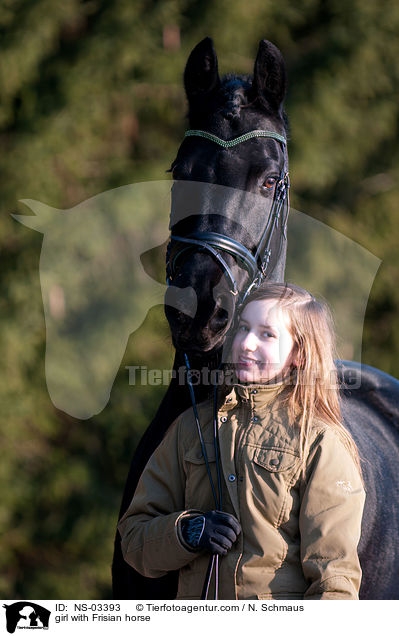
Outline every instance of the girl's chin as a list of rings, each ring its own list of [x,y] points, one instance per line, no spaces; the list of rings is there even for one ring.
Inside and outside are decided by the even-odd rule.
[[[245,383],[263,383],[267,381],[260,375],[259,370],[253,370],[253,371],[242,369],[237,369],[236,374],[240,382]]]
[[[257,367],[246,368],[237,364],[236,375],[240,383],[253,384],[263,384],[272,383],[274,379],[277,381],[281,381],[281,371],[276,373],[276,370],[270,369],[269,370],[263,369],[262,370]]]

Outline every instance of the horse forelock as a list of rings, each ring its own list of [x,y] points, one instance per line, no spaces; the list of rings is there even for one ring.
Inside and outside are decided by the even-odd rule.
[[[245,116],[248,110],[252,108],[258,112],[257,117],[262,113],[266,114],[278,127],[283,125],[284,132],[288,137],[289,131],[289,124],[288,117],[283,109],[277,116],[272,108],[268,109],[264,101],[260,104],[252,91],[253,75],[247,75],[227,74],[222,77],[216,100],[217,104],[213,103],[212,111],[214,116],[217,115],[222,116],[223,119],[231,122],[236,126],[241,119]]]
[[[221,114],[227,119],[233,119],[239,117],[241,107],[249,105],[249,91],[252,85],[252,78],[249,76],[241,76],[230,74],[223,76],[221,83],[220,92],[222,99]]]

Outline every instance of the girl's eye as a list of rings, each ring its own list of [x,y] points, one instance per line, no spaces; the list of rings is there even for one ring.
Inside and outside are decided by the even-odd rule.
[[[274,338],[277,336],[272,332],[268,331],[264,331],[266,332],[263,332],[263,337],[268,338]]]
[[[274,188],[276,182],[276,178],[274,177],[268,177],[264,182],[262,186],[268,190],[270,190]]]

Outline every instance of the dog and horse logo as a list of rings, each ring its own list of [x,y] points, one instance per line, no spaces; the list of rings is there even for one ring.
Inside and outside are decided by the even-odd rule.
[[[4,604],[3,606],[6,611],[6,621],[7,631],[12,634],[14,633],[16,629],[48,629],[49,621],[51,612],[45,608],[32,602],[21,601],[8,605]]]

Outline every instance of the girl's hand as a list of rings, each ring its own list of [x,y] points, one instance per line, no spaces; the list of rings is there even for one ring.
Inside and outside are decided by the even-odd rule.
[[[228,513],[217,511],[212,511],[202,515],[182,521],[182,533],[185,540],[191,547],[197,550],[207,550],[208,552],[222,556],[226,554],[231,548],[241,531],[241,526],[235,517]]]

